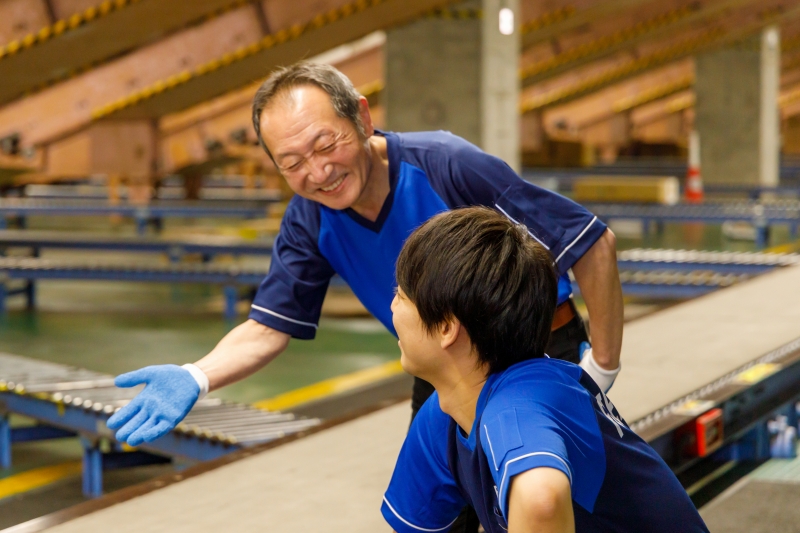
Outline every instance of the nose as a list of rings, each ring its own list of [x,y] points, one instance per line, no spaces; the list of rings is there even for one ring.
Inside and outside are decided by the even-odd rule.
[[[325,183],[331,175],[334,167],[318,157],[312,157],[308,162],[308,170],[309,180],[313,183],[317,185]]]

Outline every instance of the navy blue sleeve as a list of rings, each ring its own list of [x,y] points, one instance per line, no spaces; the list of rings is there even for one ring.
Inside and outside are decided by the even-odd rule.
[[[607,226],[582,206],[563,196],[524,181],[502,160],[486,153],[460,137],[444,132],[401,135],[407,151],[426,172],[433,188],[451,208],[478,205],[496,208],[512,220],[527,226],[530,235],[551,252],[562,275],[573,266],[606,230]]]
[[[449,468],[447,458],[447,447],[450,418],[439,408],[438,395],[434,393],[426,402],[415,417],[402,448],[389,486],[384,496],[381,512],[392,528],[398,533],[439,532],[447,531],[466,504],[457,487]]]
[[[296,195],[290,202],[282,221],[279,234],[275,240],[269,273],[259,287],[248,317],[262,324],[300,339],[311,339],[315,337],[322,305],[330,279],[335,273],[328,261],[321,255],[317,242],[320,222],[318,207]]]
[[[605,477],[606,462],[604,445],[594,410],[586,395],[576,393],[570,386],[543,375],[541,380],[523,382],[496,393],[482,416],[480,432],[481,444],[486,453],[496,485],[501,512],[507,520],[509,490],[514,476],[537,467],[547,467],[559,470],[567,476],[570,482],[573,500],[591,513]]]

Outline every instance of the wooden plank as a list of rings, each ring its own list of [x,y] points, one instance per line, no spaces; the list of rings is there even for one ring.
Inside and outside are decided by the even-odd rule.
[[[431,9],[450,3],[446,0],[356,0],[347,7],[314,19],[315,22],[270,36],[255,45],[242,48],[234,53],[180,76],[159,82],[108,106],[95,110],[94,117],[113,116],[120,118],[154,118],[182,110],[252,82],[279,65],[290,64],[305,57],[309,57],[364,36],[379,29],[409,21]]]
[[[579,203],[588,202],[643,203],[670,205],[678,204],[680,198],[680,189],[679,180],[673,176],[656,177],[648,176],[639,177],[635,176],[586,176],[575,181],[573,185],[573,199]]]
[[[234,0],[207,0],[177,1],[149,0],[109,2],[101,4],[96,0],[76,2],[62,0],[53,7],[58,15],[68,17],[52,25],[42,24],[37,27],[29,27],[28,35],[19,40],[13,41],[0,50],[0,104],[10,101],[44,84],[67,77],[79,69],[133,49],[166,33],[182,27],[207,15],[240,3]]]
[[[261,35],[259,26],[254,17],[252,6],[246,6],[141,48],[114,61],[26,98],[11,103],[0,108],[0,137],[15,132],[20,135],[24,146],[48,143],[63,137],[89,124],[92,119],[92,109],[98,105],[114,101],[124,95],[186,69],[191,69],[221,55],[232,52],[246,43],[257,42]]]
[[[685,59],[699,53],[728,46],[756,33],[771,24],[778,24],[800,18],[800,5],[793,5],[778,13],[771,13],[758,17],[734,29],[711,28],[690,38],[679,41],[643,56],[613,63],[609,67],[590,74],[575,72],[570,73],[577,81],[570,84],[556,84],[547,90],[539,92],[526,98],[521,105],[522,112],[547,109],[573,101],[643,73],[649,70]]]
[[[521,70],[520,74],[523,81],[523,86],[528,86],[554,77],[570,70],[613,55],[620,51],[632,49],[642,43],[666,37],[673,37],[678,32],[696,24],[709,22],[714,17],[747,4],[752,0],[724,0],[719,2],[688,3],[680,7],[654,15],[631,26],[618,29],[611,34],[601,36],[591,42],[563,50],[552,58],[535,63]]]

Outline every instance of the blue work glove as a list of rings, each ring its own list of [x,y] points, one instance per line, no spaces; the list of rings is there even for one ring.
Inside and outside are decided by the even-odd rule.
[[[157,439],[172,430],[189,412],[199,397],[200,387],[190,372],[184,368],[174,365],[150,366],[118,376],[115,380],[116,386],[126,388],[145,383],[145,388],[128,404],[114,414],[107,422],[108,429],[116,430],[116,440],[135,446]]]
[[[621,366],[614,370],[607,370],[599,366],[594,359],[591,344],[584,341],[579,346],[580,361],[579,365],[595,382],[601,390],[605,393],[609,391],[620,371]]]

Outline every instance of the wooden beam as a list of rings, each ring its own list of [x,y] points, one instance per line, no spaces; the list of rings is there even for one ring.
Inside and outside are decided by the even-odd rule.
[[[791,20],[800,17],[800,5],[795,4],[784,11],[766,15],[733,30],[718,28],[711,28],[697,35],[666,46],[648,55],[619,61],[595,74],[583,76],[574,73],[578,81],[568,85],[559,85],[524,98],[521,107],[522,112],[546,109],[572,101],[655,68],[707,51],[731,45],[760,31],[766,26]]]
[[[289,64],[359,38],[379,29],[409,21],[447,3],[447,0],[357,0],[326,14],[317,16],[311,22],[284,30],[193,70],[165,79],[114,103],[94,110],[93,115],[95,119],[110,116],[125,118],[159,117],[182,110],[257,80],[276,66]]]
[[[604,0],[596,2],[589,7],[577,10],[568,6],[556,10],[522,26],[522,47],[525,49],[558,36],[566,32],[574,30],[592,22],[617,14],[622,11],[635,8],[657,0]]]
[[[245,6],[170,36],[83,74],[25,98],[0,107],[0,137],[15,133],[20,135],[23,146],[46,144],[67,136],[88,125],[92,120],[92,109],[104,103],[112,102],[133,91],[186,69],[194,68],[224,54],[233,52],[245,43],[259,41],[261,34],[251,6]]]
[[[708,22],[714,17],[747,4],[753,0],[725,0],[718,2],[688,3],[677,8],[650,17],[632,26],[620,29],[610,34],[599,37],[591,42],[567,49],[551,58],[532,64],[520,70],[523,86],[528,86],[554,77],[570,70],[613,55],[621,51],[629,50],[644,42],[672,36],[681,31],[701,23]]]
[[[33,32],[21,39],[8,43],[0,49],[0,104],[8,102],[28,92],[73,75],[79,70],[148,42],[154,38],[198,20],[208,15],[242,3],[242,0],[193,0],[189,2],[156,0],[118,0],[114,2],[108,1]]]

